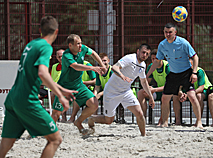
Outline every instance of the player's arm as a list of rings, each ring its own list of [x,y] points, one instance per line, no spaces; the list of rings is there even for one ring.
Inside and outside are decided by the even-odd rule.
[[[95,87],[94,92],[93,92],[97,99],[99,99],[102,95],[103,97],[103,91],[100,92],[100,87],[102,86],[99,86],[95,85]]]
[[[83,81],[83,84],[87,85],[85,86],[93,85],[94,86],[96,82],[96,78],[93,79],[89,81]]]
[[[105,67],[105,66],[102,61],[98,54],[97,54],[93,49],[92,52],[91,56],[94,60],[98,62],[98,63],[101,67]]]
[[[153,97],[153,96],[149,88],[149,85],[146,78],[140,78],[141,84],[146,93],[149,95],[149,104],[153,109],[155,107],[155,103]]]
[[[88,65],[79,64],[75,62],[76,63],[73,63],[69,66],[71,67],[77,71],[86,71],[91,70],[98,73],[98,74],[102,74],[103,70],[102,72],[103,68],[101,67],[87,66]]]
[[[68,100],[65,99],[61,91],[60,92],[60,88],[64,93],[65,94],[67,95],[65,96],[70,96],[74,98],[73,94],[71,93],[77,93],[77,91],[68,90],[63,88],[53,81],[49,73],[48,68],[47,66],[43,65],[39,65],[38,68],[38,75],[42,81],[45,86],[51,89],[54,94],[58,97],[60,102],[61,102],[64,107],[64,111],[68,110],[69,108],[69,104]]]
[[[153,63],[146,76],[146,78],[147,78],[153,73],[156,68],[160,66],[161,60],[155,59]]]
[[[119,62],[118,62],[112,66],[112,71],[119,77],[123,80],[129,82],[131,82],[133,80],[123,75],[120,70],[122,68]]]
[[[197,75],[197,70],[199,58],[198,57],[196,53],[193,57],[193,72],[190,78],[191,83],[195,83],[197,80],[197,76],[196,73]]]

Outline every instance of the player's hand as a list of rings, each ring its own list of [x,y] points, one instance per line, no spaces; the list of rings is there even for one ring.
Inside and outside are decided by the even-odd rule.
[[[64,88],[62,91],[62,93],[68,100],[72,101],[76,99],[73,93],[78,93],[78,91],[73,90],[69,90]]]
[[[64,96],[60,96],[62,97],[59,97],[59,100],[62,105],[64,109],[62,112],[63,113],[69,109],[69,102]]]
[[[123,75],[121,75],[121,77],[123,80],[128,82],[129,84],[132,80],[132,79]]]
[[[102,71],[102,75],[106,74],[107,72],[107,71],[106,67],[100,67]]]
[[[155,105],[155,103],[153,98],[152,96],[149,100],[149,106],[153,107],[151,108],[154,109]]]
[[[197,80],[197,75],[193,74],[192,74],[190,78],[190,81],[192,84],[196,82]]]
[[[93,70],[92,68],[93,71],[99,73],[97,74],[102,75],[103,73],[102,68],[104,71],[104,68],[102,67],[97,66],[93,66]]]

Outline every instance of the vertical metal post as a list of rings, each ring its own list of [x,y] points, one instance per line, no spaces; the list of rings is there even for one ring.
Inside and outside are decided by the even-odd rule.
[[[190,40],[190,17],[188,14],[188,17],[186,21],[187,24],[186,29],[186,35],[187,37],[186,38],[189,42]],[[190,0],[187,0],[187,9],[189,15],[190,12]]]
[[[194,48],[194,25],[195,21],[194,23],[195,19],[194,21],[195,17],[195,16],[194,12],[195,14],[195,9],[194,0],[192,0],[192,17],[191,22],[192,28],[191,26],[192,30],[192,37],[191,41],[192,39],[191,43]]]
[[[121,0],[121,54],[123,58],[124,55],[124,0]]]
[[[9,0],[4,0],[4,7],[5,23],[5,59],[6,59],[10,60],[11,58],[10,47],[11,49],[10,42],[10,15],[9,4]]]
[[[105,17],[106,11],[106,5],[104,4],[107,4],[103,1],[99,0],[99,21],[100,19],[99,24],[99,36],[100,34],[99,39],[99,52],[102,52],[107,53],[106,40],[107,42],[106,33],[106,15]]]
[[[107,53],[110,60],[110,64],[113,65],[113,1],[111,0],[107,0]]]

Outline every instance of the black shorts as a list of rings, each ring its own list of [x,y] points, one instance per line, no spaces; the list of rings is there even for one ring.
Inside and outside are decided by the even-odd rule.
[[[48,90],[44,89],[40,89],[40,92],[39,93],[42,98],[47,98],[48,96]]]
[[[193,84],[189,81],[192,74],[192,70],[191,68],[183,72],[179,73],[175,73],[171,72],[167,75],[166,80],[165,86],[164,87],[163,94],[169,95],[174,94],[174,95],[178,95],[179,87],[182,86],[183,86],[182,90],[183,89],[187,92],[191,90],[194,90],[194,84]]]

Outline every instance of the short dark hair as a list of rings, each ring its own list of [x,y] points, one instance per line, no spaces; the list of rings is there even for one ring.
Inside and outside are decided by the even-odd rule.
[[[176,29],[176,25],[172,23],[168,23],[163,27],[168,28],[172,28],[172,27]]]
[[[100,53],[99,55],[101,59],[105,57],[107,57],[109,56],[105,53]]]
[[[139,50],[143,49],[142,48],[142,47],[146,47],[146,49],[151,50],[151,48],[148,44],[144,43],[140,45]]]
[[[57,28],[58,30],[58,23],[56,19],[54,17],[50,16],[46,16],[42,18],[40,24],[40,25],[42,36],[47,36],[48,34],[52,34],[54,33]]]
[[[151,55],[157,55],[157,49],[153,49],[150,54]]]
[[[69,43],[74,44],[74,39],[75,37],[79,39],[80,39],[80,36],[75,34],[70,34],[67,38],[67,43],[69,46]]]

